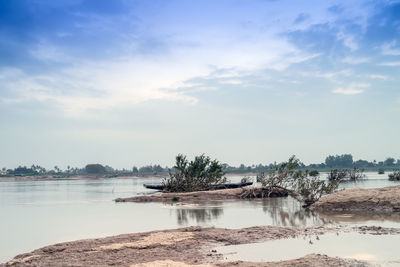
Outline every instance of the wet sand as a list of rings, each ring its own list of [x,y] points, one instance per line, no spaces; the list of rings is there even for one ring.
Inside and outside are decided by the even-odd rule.
[[[223,256],[213,248],[220,246],[251,243],[304,236],[322,235],[326,233],[353,232],[378,235],[387,234],[400,234],[400,229],[375,227],[355,227],[341,226],[300,228],[293,227],[258,226],[241,229],[229,229],[192,227],[173,230],[156,231],[144,233],[128,234],[96,239],[90,239],[56,244],[38,249],[29,253],[18,255],[12,260],[0,266],[129,266],[188,266],[192,265],[209,266],[339,266],[368,266],[367,262],[348,259],[335,258],[314,254],[293,260],[277,262],[255,263],[238,261],[234,262],[222,262]]]
[[[322,197],[314,204],[309,208],[318,211],[352,211],[375,212],[400,212],[400,186],[391,186],[389,187],[365,189],[359,188],[342,190]]]
[[[262,192],[267,195],[269,191],[269,189],[265,187],[258,187],[248,186],[239,188],[205,191],[201,191],[178,193],[159,193],[149,196],[138,196],[127,198],[119,198],[114,200],[117,202],[162,202],[166,203],[181,202],[186,203],[203,202],[213,200],[240,199],[248,198],[248,196],[256,198],[260,198],[261,197],[253,194],[259,194]],[[275,197],[288,196],[287,191],[279,189],[274,189],[271,193],[271,197]]]

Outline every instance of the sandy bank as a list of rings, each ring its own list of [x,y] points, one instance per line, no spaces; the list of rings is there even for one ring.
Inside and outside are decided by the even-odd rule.
[[[260,197],[260,193],[267,195],[270,193],[270,197],[281,197],[288,196],[288,192],[278,189],[274,189],[273,191],[269,191],[267,188],[259,187],[254,187],[246,187],[230,189],[215,190],[209,191],[200,191],[180,193],[159,193],[149,196],[138,196],[127,198],[119,198],[114,201],[119,202],[167,202],[167,203],[180,201],[178,202],[190,203],[203,201],[218,200],[232,199],[236,199],[247,198],[244,196],[256,197]]]
[[[400,234],[400,229],[373,227],[357,227],[351,228],[343,226],[301,228],[290,227],[259,226],[241,229],[209,229],[194,227],[172,230],[156,231],[144,233],[127,234],[97,239],[91,239],[57,244],[41,248],[29,253],[18,255],[12,260],[0,266],[128,266],[187,266],[191,265],[210,266],[228,266],[232,265],[241,266],[320,266],[322,262],[324,266],[366,266],[365,262],[330,257],[319,255],[309,255],[299,259],[279,262],[259,263],[238,262],[222,263],[223,255],[212,249],[218,246],[224,245],[243,244],[301,236],[320,235],[331,232],[356,232],[372,234]]]
[[[363,211],[386,212],[400,212],[400,186],[391,186],[391,187],[364,189],[357,188],[344,190],[328,195],[324,196],[311,206],[311,210],[324,211]]]

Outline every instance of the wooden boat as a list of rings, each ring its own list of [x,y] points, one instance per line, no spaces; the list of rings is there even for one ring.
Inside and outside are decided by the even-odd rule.
[[[229,189],[242,187],[246,186],[249,186],[253,184],[253,182],[246,182],[242,183],[231,183],[223,184],[209,189],[207,190],[212,190]],[[160,184],[143,184],[143,185],[145,188],[157,190],[162,191],[164,188],[164,186]]]

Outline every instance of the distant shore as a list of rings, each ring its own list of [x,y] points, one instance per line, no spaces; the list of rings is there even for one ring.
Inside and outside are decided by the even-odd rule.
[[[74,175],[68,176],[46,175],[36,175],[34,176],[8,176],[0,177],[0,182],[3,181],[49,181],[70,180],[90,180],[101,179],[122,178],[144,178],[157,177],[155,176],[122,176],[118,176],[102,175]]]
[[[123,178],[129,179],[146,178],[163,178],[168,177],[168,174],[154,174],[132,175],[115,175],[109,174],[93,175],[85,174],[83,175],[45,175],[23,176],[0,176],[0,182],[3,181],[7,182],[12,181],[48,181],[71,180],[89,180],[102,179]],[[246,176],[252,176],[256,175],[255,173],[237,174],[230,173],[225,175],[226,177],[241,176],[245,177]]]

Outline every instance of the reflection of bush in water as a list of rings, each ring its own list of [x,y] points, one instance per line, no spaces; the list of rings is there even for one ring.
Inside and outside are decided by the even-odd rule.
[[[322,218],[316,213],[308,209],[302,208],[301,204],[295,200],[290,198],[284,199],[279,199],[275,198],[273,199],[267,199],[263,200],[263,211],[269,214],[272,220],[274,225],[281,226],[296,226],[319,225],[324,224],[330,221]]]
[[[366,212],[358,211],[350,212],[346,212],[345,217],[343,212],[335,211],[330,212],[328,211],[319,211],[318,213],[320,217],[330,221],[333,221],[339,223],[363,223],[369,221],[389,222],[400,223],[400,214],[396,212]]]
[[[189,219],[194,219],[197,223],[202,222],[208,222],[216,219],[222,215],[223,213],[223,209],[221,208],[213,208],[209,209],[178,209],[176,210],[177,214],[177,220],[179,225],[186,224],[188,223]]]

